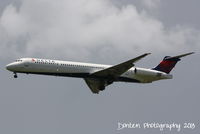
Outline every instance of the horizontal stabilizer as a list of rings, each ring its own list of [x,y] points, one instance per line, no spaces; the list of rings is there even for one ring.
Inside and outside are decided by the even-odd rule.
[[[172,56],[165,56],[163,60],[161,61],[159,65],[152,69],[155,70],[167,73],[168,74],[169,74],[171,70],[175,67],[176,63],[181,60],[180,58],[193,54],[195,52],[192,52],[188,53],[176,56],[170,57]]]
[[[164,59],[168,60],[173,59],[177,59],[190,55],[195,53],[193,52],[189,52],[191,53],[188,53],[176,56],[172,57],[168,57]]]

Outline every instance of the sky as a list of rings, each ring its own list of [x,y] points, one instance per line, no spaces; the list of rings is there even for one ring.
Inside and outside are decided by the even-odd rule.
[[[187,133],[195,134],[200,131],[199,124],[199,115],[200,111],[199,104],[200,100],[199,81],[199,73],[200,28],[199,1],[195,0],[175,0],[171,1],[157,0],[64,0],[57,1],[49,0],[0,0],[0,7],[0,78],[1,85],[0,92],[0,132],[6,134],[16,133],[17,134],[27,133],[31,134],[78,133],[109,133],[113,134],[120,133],[126,134],[135,133],[140,133],[144,134],[149,133],[159,134],[164,132],[157,129],[129,129],[117,130],[119,123],[165,123],[195,123],[196,129],[183,129],[178,133],[182,134]],[[136,66],[148,68],[154,67],[161,61],[164,56],[168,55],[172,56],[188,52],[196,52],[193,55],[183,58],[172,72],[174,78],[171,80],[165,80],[147,84],[123,83],[115,83],[107,87],[104,91],[97,95],[93,95],[83,80],[74,78],[19,74],[17,79],[13,79],[13,74],[5,69],[6,64],[13,62],[16,58],[29,57],[68,60],[106,64],[117,64],[147,52],[153,53],[135,64]],[[165,134],[174,134],[178,132],[174,128],[172,131],[164,130]]]

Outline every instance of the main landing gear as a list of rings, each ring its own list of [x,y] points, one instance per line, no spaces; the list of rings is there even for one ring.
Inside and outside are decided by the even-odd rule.
[[[16,75],[18,74],[14,72],[14,78],[15,78],[19,77]]]

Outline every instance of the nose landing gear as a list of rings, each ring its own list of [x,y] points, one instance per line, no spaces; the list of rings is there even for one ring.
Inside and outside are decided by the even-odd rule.
[[[18,77],[16,72],[15,74],[14,72],[14,78],[17,78]]]

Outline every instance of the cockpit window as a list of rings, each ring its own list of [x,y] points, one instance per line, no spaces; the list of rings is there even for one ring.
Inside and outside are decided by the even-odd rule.
[[[18,59],[17,58],[16,62],[22,62],[22,60]]]

